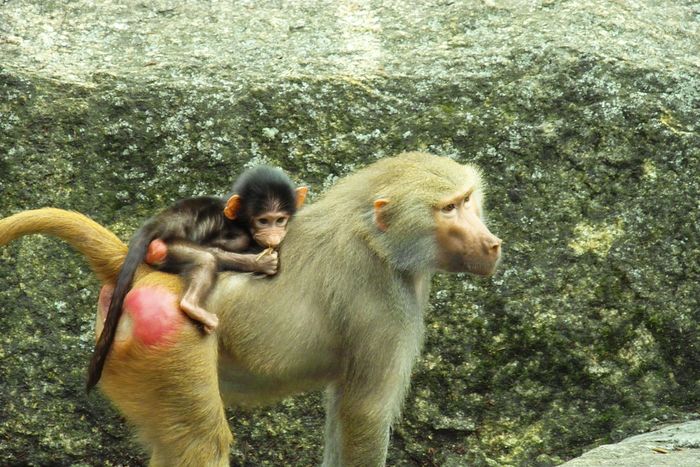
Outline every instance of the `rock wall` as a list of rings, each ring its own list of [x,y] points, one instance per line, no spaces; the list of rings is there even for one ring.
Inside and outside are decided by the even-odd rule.
[[[691,2],[470,1],[424,0],[410,6],[393,0],[184,2],[8,0],[0,3],[0,216],[45,205],[85,212],[126,240],[144,218],[177,198],[201,194],[222,194],[242,167],[264,161],[281,166],[297,180],[312,186],[311,201],[339,177],[380,157],[408,150],[423,150],[480,164],[489,183],[489,228],[506,241],[501,271],[491,279],[437,276],[426,320],[426,344],[401,421],[392,435],[389,465],[555,465],[596,444],[613,441],[696,409],[700,398],[700,126],[700,7]],[[84,395],[84,370],[93,341],[93,312],[99,286],[81,257],[56,240],[36,236],[0,250],[0,464],[141,465],[146,459],[119,416],[99,395]],[[231,456],[236,465],[311,465],[319,462],[323,421],[319,394],[291,399],[267,410],[228,412],[237,441]]]

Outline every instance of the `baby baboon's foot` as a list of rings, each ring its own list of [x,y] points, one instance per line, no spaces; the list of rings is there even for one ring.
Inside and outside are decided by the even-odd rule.
[[[216,315],[209,312],[186,299],[180,301],[180,308],[192,319],[203,324],[205,332],[210,333],[216,329],[219,323],[219,319]]]

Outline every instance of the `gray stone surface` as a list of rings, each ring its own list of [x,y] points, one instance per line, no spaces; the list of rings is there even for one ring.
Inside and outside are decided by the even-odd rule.
[[[312,188],[311,201],[339,177],[380,157],[416,148],[480,164],[489,183],[489,227],[506,241],[501,271],[491,279],[437,276],[426,320],[425,352],[417,365],[402,422],[394,429],[389,465],[555,465],[581,454],[586,447],[614,442],[695,411],[700,403],[700,133],[700,5],[689,1],[421,1],[410,4],[397,1],[97,1],[7,0],[0,2],[0,216],[47,205],[82,211],[128,239],[141,220],[171,201],[186,196],[223,193],[238,170],[260,161],[275,163]],[[53,239],[32,236],[0,251],[0,465],[142,465],[145,458],[119,416],[98,396],[83,393],[84,368],[93,342],[92,315],[99,285],[78,255]],[[229,411],[237,442],[231,451],[235,465],[313,465],[319,461],[322,425],[320,398],[316,393],[251,413]]]
[[[83,83],[97,73],[111,73],[121,77],[191,84],[215,84],[286,79],[295,76],[353,76],[365,79],[372,76],[410,76],[440,81],[486,73],[495,65],[507,66],[518,48],[536,50],[550,47],[660,67],[700,66],[697,14],[692,2],[647,1],[638,3],[510,0],[506,1],[418,1],[408,7],[404,1],[308,0],[285,1],[185,2],[175,0],[79,1],[74,2],[13,0],[4,3],[0,14],[3,51],[12,57],[10,64],[67,81]]]
[[[592,450],[578,458],[561,465],[567,467],[661,467],[665,466],[674,467],[697,467],[700,463],[700,420],[681,424],[676,424],[651,432],[628,438],[617,444],[604,445]]]

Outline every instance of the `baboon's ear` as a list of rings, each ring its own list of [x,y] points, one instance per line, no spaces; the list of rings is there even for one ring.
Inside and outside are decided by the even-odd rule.
[[[237,218],[239,211],[242,205],[241,197],[236,193],[229,198],[227,202],[224,210],[224,214],[228,219],[233,220]]]
[[[389,204],[389,200],[382,198],[374,201],[374,221],[376,225],[381,231],[385,231],[388,227],[386,220],[386,216],[385,207]]]
[[[306,196],[308,192],[308,187],[303,186],[305,187],[298,187],[296,190],[296,209],[297,209],[301,208],[304,203]]]

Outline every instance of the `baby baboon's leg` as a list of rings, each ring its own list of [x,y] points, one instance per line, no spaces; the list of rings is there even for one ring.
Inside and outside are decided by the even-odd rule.
[[[216,257],[204,247],[191,243],[177,241],[169,243],[167,259],[168,266],[184,271],[184,277],[187,283],[187,287],[179,305],[189,317],[203,324],[205,331],[212,332],[218,325],[218,317],[204,309],[202,305],[215,281],[218,264]]]

